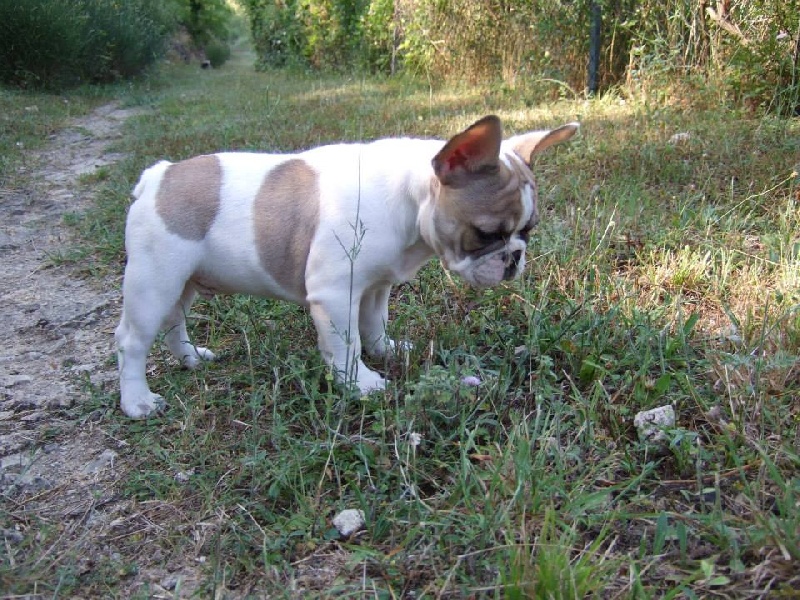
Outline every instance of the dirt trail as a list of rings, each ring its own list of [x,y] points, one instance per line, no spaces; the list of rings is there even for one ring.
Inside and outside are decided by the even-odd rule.
[[[0,423],[15,422],[34,423],[51,417],[50,409],[70,407],[80,395],[75,376],[84,371],[99,382],[114,375],[108,365],[113,321],[119,294],[113,282],[99,282],[78,277],[73,267],[53,264],[52,258],[68,249],[71,233],[63,221],[64,214],[86,209],[90,199],[79,195],[78,177],[119,159],[119,155],[110,154],[105,151],[119,133],[120,125],[132,112],[106,104],[87,117],[77,119],[53,138],[45,150],[31,156],[25,168],[31,185],[26,189],[4,191],[0,206],[0,319],[3,324],[3,347],[0,353],[0,384],[4,393],[0,406]],[[15,425],[7,428],[0,426],[0,456],[26,449],[33,437]]]
[[[23,189],[0,190],[0,319],[3,341],[0,360],[0,514],[0,547],[10,549],[11,564],[26,563],[30,576],[53,574],[53,568],[68,563],[74,575],[82,575],[101,562],[121,560],[112,540],[124,535],[129,503],[119,497],[120,479],[124,470],[124,442],[107,435],[100,420],[76,417],[87,412],[70,408],[87,399],[82,381],[113,387],[116,369],[113,357],[113,331],[118,317],[120,296],[117,281],[88,279],[80,275],[77,267],[54,263],[52,258],[69,247],[71,232],[64,224],[64,214],[87,209],[91,198],[81,196],[78,177],[121,158],[107,149],[119,137],[122,123],[135,112],[110,104],[72,122],[52,139],[44,150],[31,155],[24,168],[29,182]],[[52,528],[32,555],[23,542],[47,528]]]

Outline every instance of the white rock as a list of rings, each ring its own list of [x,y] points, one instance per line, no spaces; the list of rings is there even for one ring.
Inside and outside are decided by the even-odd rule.
[[[187,483],[190,479],[195,473],[193,468],[186,471],[180,471],[174,474],[174,478],[178,483],[183,484]],[[165,589],[170,589],[169,587]]]
[[[342,536],[346,537],[362,529],[365,524],[365,518],[363,510],[351,509],[346,509],[337,514],[333,519],[332,523]]]
[[[671,136],[669,140],[669,144],[675,145],[687,142],[691,139],[691,134],[687,132],[680,132],[682,133],[677,133]]]
[[[676,422],[674,406],[667,405],[649,410],[637,413],[634,418],[634,424],[638,429],[640,438],[645,441],[652,442],[662,442],[666,440],[664,429],[674,427]]]

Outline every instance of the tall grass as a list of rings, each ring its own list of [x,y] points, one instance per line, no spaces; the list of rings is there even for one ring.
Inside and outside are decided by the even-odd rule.
[[[393,73],[403,70],[435,80],[501,81],[512,88],[538,81],[537,96],[556,99],[566,94],[582,93],[587,88],[592,10],[597,6],[602,16],[598,80],[602,92],[681,85],[689,102],[693,92],[711,82],[720,99],[751,110],[794,115],[800,103],[800,15],[795,6],[782,0],[734,0],[715,4],[690,0],[645,1],[621,0],[563,2],[556,0],[453,0],[426,3],[415,0],[354,2],[347,0],[245,0],[260,64],[275,66],[290,64],[332,69],[361,69]]]

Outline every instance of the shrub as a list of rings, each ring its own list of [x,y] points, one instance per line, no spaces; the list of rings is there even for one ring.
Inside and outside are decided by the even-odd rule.
[[[26,0],[26,2],[0,1],[0,79],[17,85],[55,89],[82,83],[108,81],[122,77],[130,77],[140,73],[155,60],[164,49],[167,37],[174,22],[171,13],[155,0],[132,0],[122,3],[111,0]]]
[[[217,40],[228,41],[232,36],[232,26],[234,18],[234,12],[227,0],[171,0],[178,8],[180,21],[186,27],[194,42],[200,47],[210,44]]]
[[[259,66],[283,66],[289,64],[296,64],[318,68],[338,69],[371,68],[381,64],[384,69],[389,68],[391,44],[387,44],[387,31],[391,26],[392,0],[242,0],[248,15]]]
[[[222,66],[230,58],[231,52],[230,46],[225,42],[217,40],[213,40],[206,46],[205,51],[206,57],[214,69]]]
[[[262,68],[270,66],[279,67],[302,62],[304,44],[304,36],[302,28],[296,18],[296,0],[242,0],[248,15],[253,42],[257,55],[257,68]]]

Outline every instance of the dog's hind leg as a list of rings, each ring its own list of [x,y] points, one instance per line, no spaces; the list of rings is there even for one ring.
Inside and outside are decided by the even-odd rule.
[[[148,258],[141,259],[129,258],[124,277],[122,318],[115,332],[120,380],[121,408],[131,418],[145,418],[165,405],[162,397],[150,391],[146,378],[146,358],[159,331],[170,316],[181,296],[184,283],[179,279],[168,277],[154,277],[152,261]]]
[[[191,282],[187,282],[180,299],[174,306],[164,323],[164,327],[167,332],[165,338],[171,352],[181,363],[186,368],[193,369],[203,361],[212,361],[215,357],[214,353],[203,347],[197,347],[192,344],[189,338],[186,326],[186,317],[197,294],[196,290]]]

